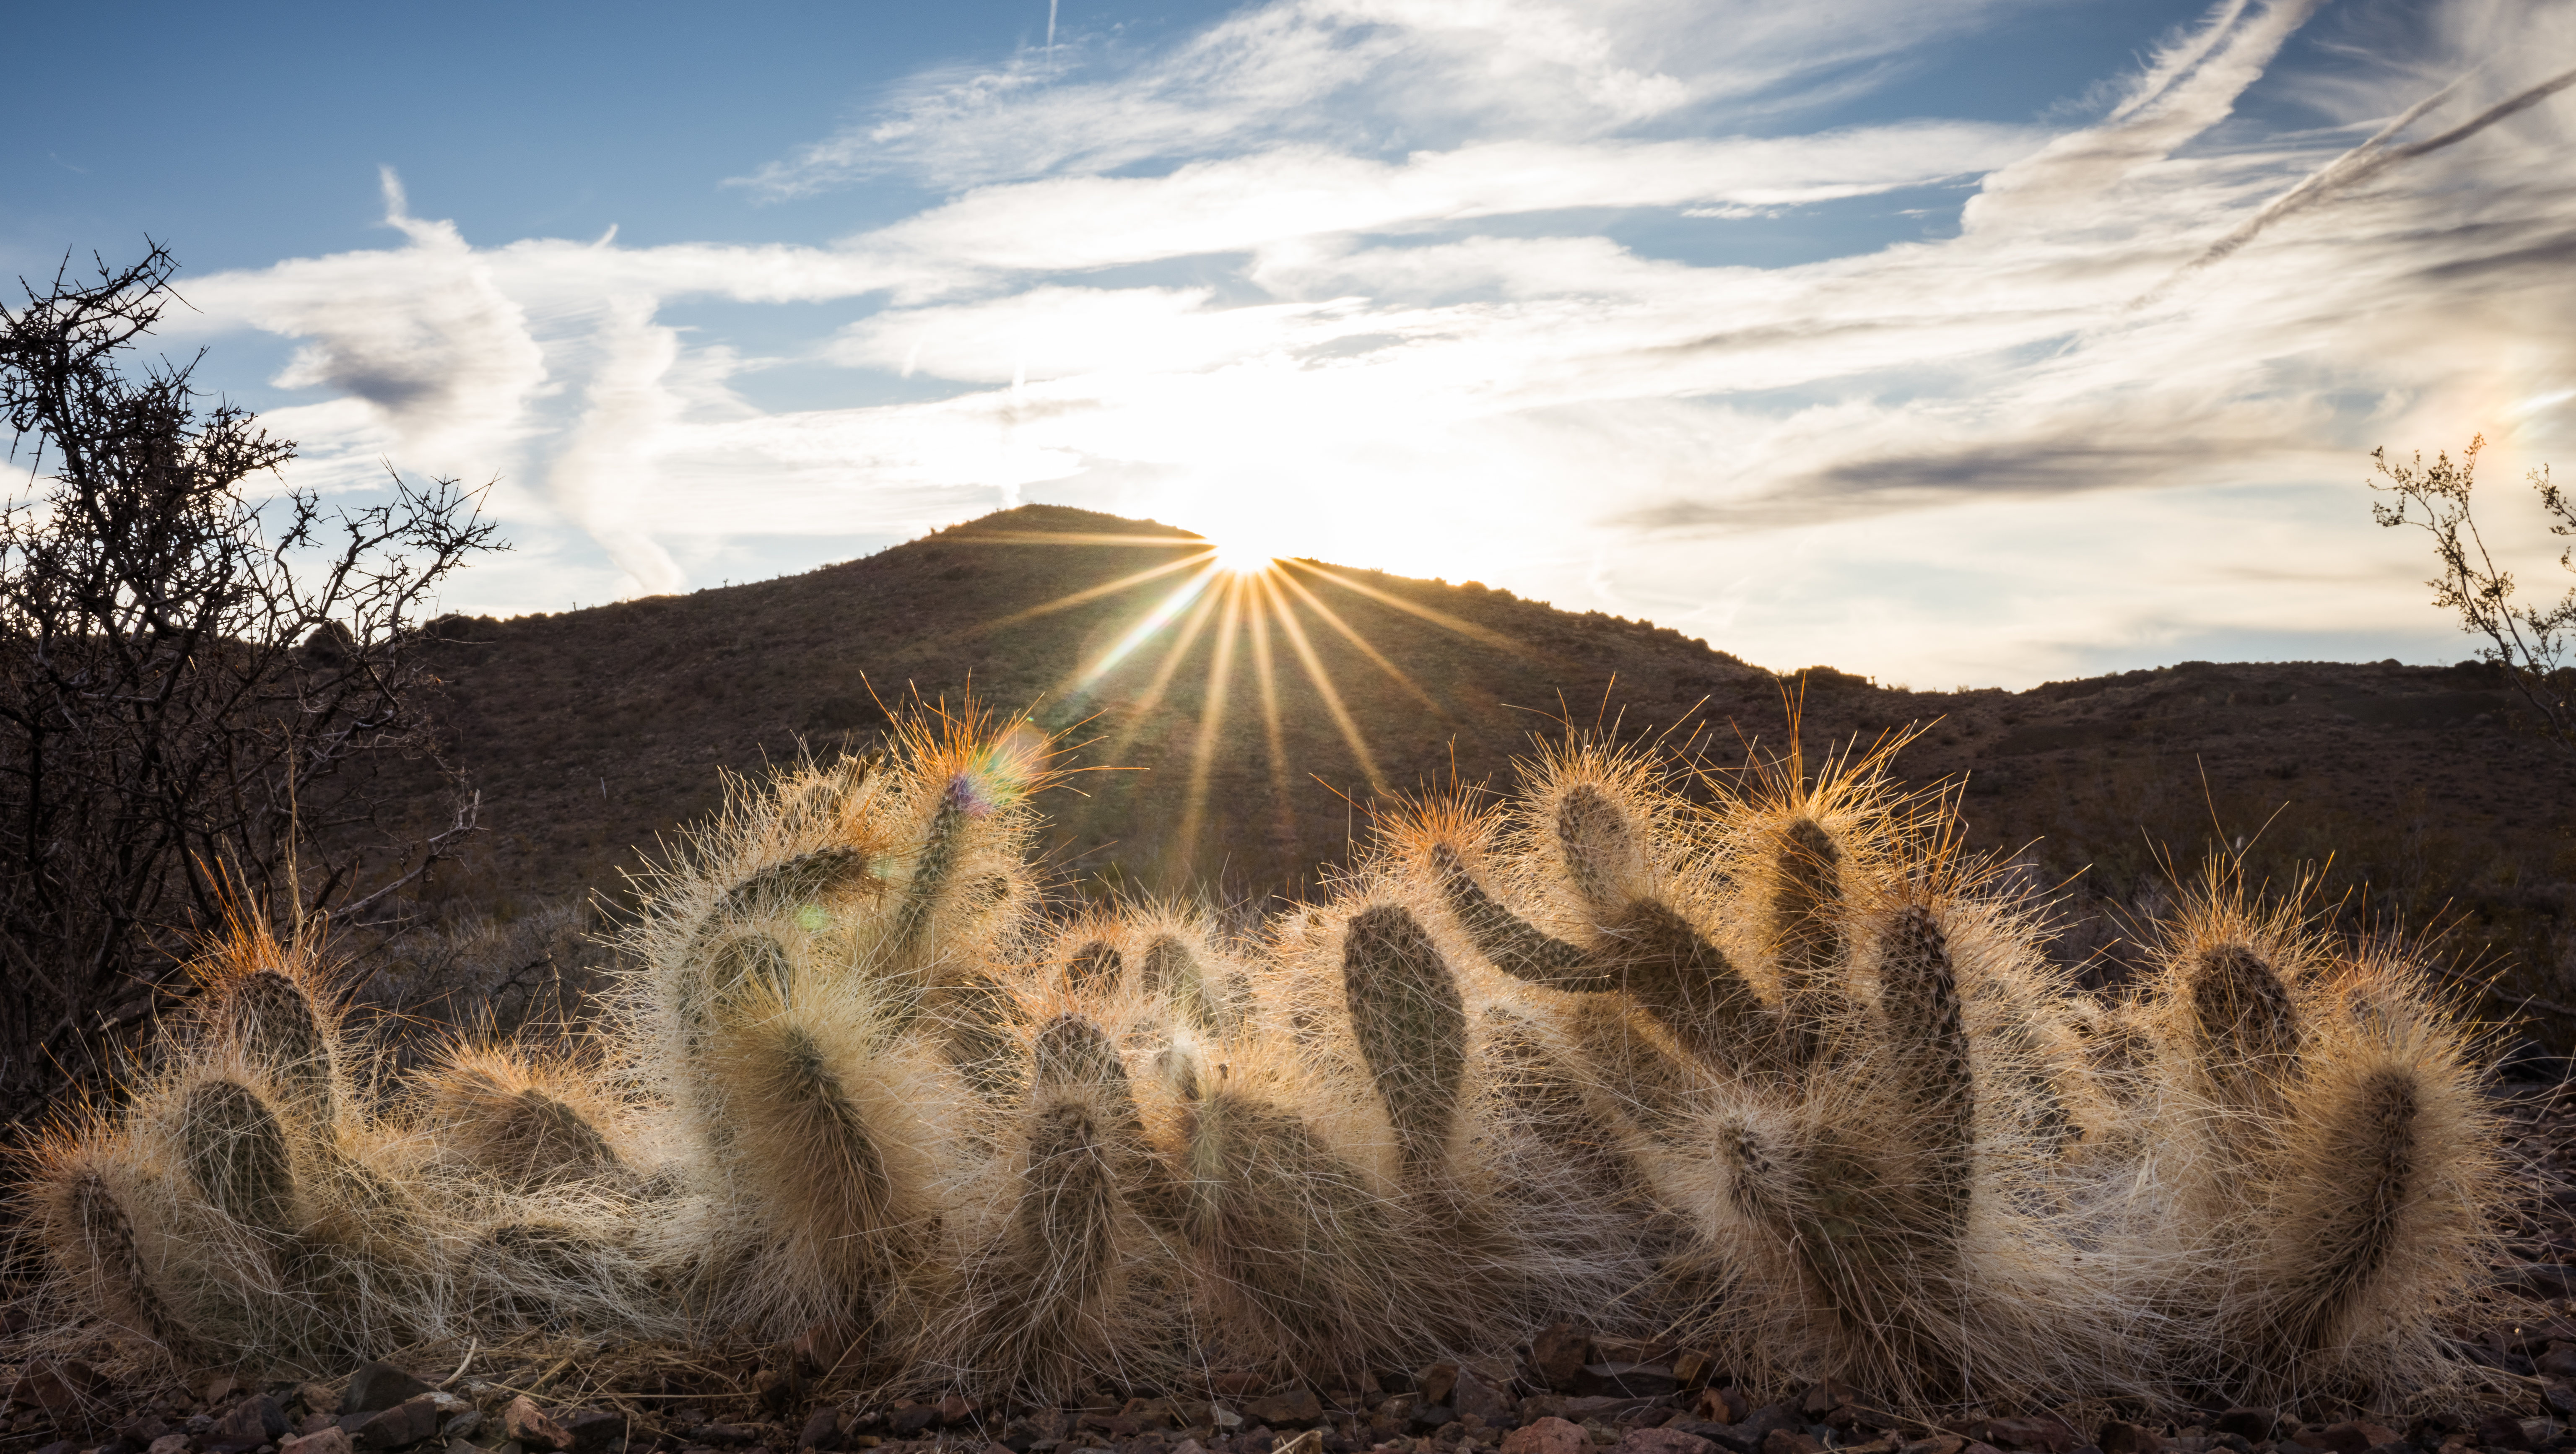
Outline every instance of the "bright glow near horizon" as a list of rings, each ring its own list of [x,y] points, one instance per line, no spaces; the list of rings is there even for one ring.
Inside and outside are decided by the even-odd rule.
[[[149,230],[194,264],[159,340],[174,357],[211,343],[200,377],[304,444],[293,482],[367,496],[379,464],[502,482],[491,503],[520,550],[470,571],[443,605],[469,611],[545,610],[807,569],[1023,501],[1155,518],[1219,541],[1227,576],[1273,556],[1485,582],[1564,607],[1654,619],[1770,667],[1827,663],[1917,685],[2013,684],[2192,657],[2456,660],[2468,647],[2425,602],[2423,546],[2368,520],[2367,450],[2456,449],[2483,430],[2488,536],[2539,587],[2557,568],[2519,479],[2540,461],[2576,462],[2576,179],[2564,162],[2576,134],[2576,7],[2534,0],[2326,6],[2315,0],[1868,0],[1804,7],[1739,0],[1267,0],[1066,7],[1048,48],[1045,7],[991,3],[818,12],[796,54],[699,22],[632,26],[635,55],[602,69],[582,23],[529,17],[441,27],[369,11],[330,31],[170,20],[140,27],[132,131],[38,73],[7,138],[19,190],[0,247],[21,273]],[[363,95],[377,56],[453,43],[471,52],[479,130],[407,118]],[[284,47],[305,85],[212,101],[187,88]],[[207,188],[156,141],[177,119],[231,165]],[[229,252],[193,245],[228,207]]]

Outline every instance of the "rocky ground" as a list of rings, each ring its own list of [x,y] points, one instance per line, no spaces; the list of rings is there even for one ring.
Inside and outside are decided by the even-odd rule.
[[[1102,1448],[1125,1454],[2036,1454],[2513,1454],[2576,1451],[2576,1148],[2576,1082],[2507,1087],[2515,1179],[2533,1188],[2500,1277],[2491,1326],[2457,1328],[2459,1356],[2484,1369],[2487,1394],[2406,1417],[2306,1419],[2301,1411],[2241,1407],[1993,1409],[1934,1423],[1888,1415],[1863,1391],[1828,1382],[1799,1390],[1741,1388],[1703,1351],[1592,1336],[1570,1319],[1511,1352],[1365,1376],[1356,1387],[1311,1389],[1218,1372],[1195,1394],[1096,1394],[1061,1409],[983,1409],[963,1399],[873,1401],[850,1393],[825,1365],[864,1361],[816,1334],[770,1350],[611,1349],[542,1338],[509,1349],[421,1349],[326,1382],[224,1373],[185,1381],[100,1348],[76,1357],[14,1310],[0,1352],[0,1379],[9,1389],[0,1454],[752,1454],[757,1451],[995,1454]]]

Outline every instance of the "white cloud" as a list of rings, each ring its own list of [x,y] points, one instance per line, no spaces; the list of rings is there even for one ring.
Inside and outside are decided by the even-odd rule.
[[[2542,99],[2435,149],[2422,146],[2544,82],[2576,40],[2567,12],[2486,0],[2435,5],[2397,44],[2361,13],[2295,72],[2281,59],[2314,5],[2227,0],[2107,95],[2099,120],[2057,132],[1941,119],[1797,130],[1800,108],[1867,82],[1911,38],[1990,23],[1988,6],[1692,7],[1286,0],[1242,12],[1166,52],[1122,57],[1096,36],[1079,67],[923,78],[866,124],[762,175],[784,193],[902,167],[953,194],[834,247],[468,241],[388,200],[403,245],[196,280],[204,328],[257,327],[300,340],[284,382],[322,397],[279,414],[324,470],[390,451],[513,479],[507,513],[588,533],[630,589],[672,589],[724,539],[908,533],[1029,492],[1270,539],[1280,549],[1495,584],[1735,632],[1718,644],[1778,665],[1813,659],[1922,680],[2029,680],[2133,650],[2289,625],[2309,639],[2423,619],[2393,566],[2311,578],[2276,569],[2302,550],[2385,564],[2356,483],[2367,446],[2497,438],[2493,476],[2576,437],[2576,190],[2564,164],[2576,90]],[[1938,182],[1972,190],[1957,233],[1760,266],[1649,256],[1608,236],[1620,218],[1707,229],[1708,250],[1774,212]],[[685,299],[773,310],[855,298],[789,346],[746,357],[669,321]],[[945,379],[964,391],[922,401],[769,411],[747,379],[776,367],[843,376],[893,398]]]

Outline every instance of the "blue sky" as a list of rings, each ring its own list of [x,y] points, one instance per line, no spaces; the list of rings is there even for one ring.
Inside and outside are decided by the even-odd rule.
[[[2482,430],[2495,536],[2537,583],[2556,568],[2520,481],[2576,423],[2576,89],[2500,113],[2576,64],[2571,7],[2499,0],[1648,4],[1417,0],[1061,4],[1000,4],[683,7],[53,7],[15,32],[30,54],[116,53],[112,82],[84,64],[19,68],[0,208],[0,262],[32,274],[71,248],[130,257],[148,232],[187,265],[168,346],[211,350],[200,376],[305,444],[293,481],[364,496],[382,465],[483,480],[517,550],[460,580],[451,607],[536,610],[807,569],[1022,500],[1146,515],[1283,552],[1503,586],[1568,607],[1652,618],[1774,667],[1824,662],[1918,685],[2007,684],[2190,658],[2457,658],[2468,648],[2425,603],[2418,541],[2371,527],[2361,483],[2370,446],[2453,450]]]

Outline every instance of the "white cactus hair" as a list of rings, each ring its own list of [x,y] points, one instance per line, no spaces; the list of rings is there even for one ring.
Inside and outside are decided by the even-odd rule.
[[[2152,973],[2122,996],[2088,995],[2047,957],[2045,905],[1962,843],[1955,796],[1899,789],[1892,738],[1809,765],[1796,749],[1724,775],[1581,731],[1539,746],[1516,794],[1452,789],[1390,804],[1356,862],[1252,936],[1185,902],[1047,903],[1030,797],[1052,774],[1045,733],[968,707],[908,711],[885,748],[729,782],[722,810],[636,885],[625,972],[605,1022],[574,1050],[460,1035],[399,1079],[346,1027],[320,942],[237,913],[195,962],[200,1002],[156,1040],[121,1101],[65,1118],[23,1153],[25,1199],[54,1275],[39,1297],[64,1326],[182,1366],[241,1350],[292,1369],[428,1339],[778,1341],[827,1323],[863,1342],[873,1391],[964,1390],[992,1408],[1150,1386],[1172,1394],[1221,1369],[1342,1387],[1382,1368],[1510,1346],[1572,1312],[1607,1333],[1698,1343],[1757,1389],[1838,1379],[1912,1415],[2009,1402],[2231,1400],[2388,1409],[2474,1390],[2448,1334],[2483,1301],[2515,1191],[2482,1070],[2489,1045],[2423,970],[2425,948],[2321,933],[2303,894],[2250,892],[2222,861],[2146,933]]]

